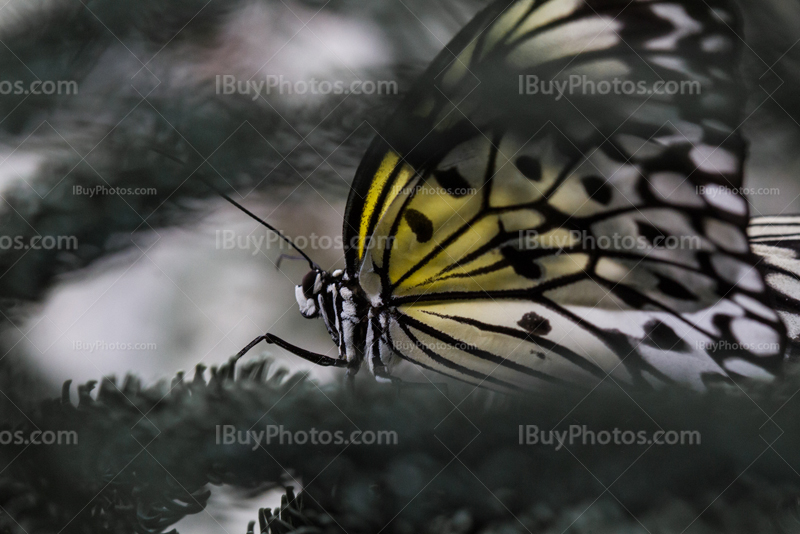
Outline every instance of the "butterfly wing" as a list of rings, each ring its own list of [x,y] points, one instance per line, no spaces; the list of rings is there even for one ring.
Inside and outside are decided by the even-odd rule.
[[[768,306],[764,282],[746,238],[747,202],[736,192],[742,181],[743,143],[736,132],[739,100],[736,84],[734,18],[721,2],[522,0],[496,3],[477,17],[441,54],[373,144],[358,171],[345,220],[348,273],[358,279],[377,310],[368,341],[371,357],[388,363],[391,353],[462,380],[506,390],[568,384],[591,386],[607,377],[626,383],[686,383],[701,389],[705,381],[727,376],[771,377],[782,360],[784,329],[777,315]],[[640,89],[666,81],[702,89],[690,95]],[[535,85],[536,93],[527,83],[552,80],[563,85]]]
[[[787,337],[794,355],[800,351],[800,295],[800,215],[756,217],[752,219],[747,231],[753,251],[761,258],[760,264],[765,275],[765,280],[772,297],[773,308],[777,311],[787,328]]]

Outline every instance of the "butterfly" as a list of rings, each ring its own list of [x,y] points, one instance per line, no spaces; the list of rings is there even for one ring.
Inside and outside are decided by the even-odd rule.
[[[741,379],[773,380],[785,359],[786,331],[747,236],[748,204],[740,193],[745,145],[737,129],[743,99],[736,71],[738,54],[737,19],[728,2],[719,0],[500,0],[483,9],[438,55],[376,135],[355,174],[344,217],[345,269],[326,272],[307,257],[312,269],[295,289],[300,312],[305,318],[321,318],[339,352],[333,357],[309,352],[270,334],[255,339],[239,356],[261,341],[271,342],[317,364],[347,368],[351,377],[365,364],[379,380],[392,380],[392,368],[400,359],[464,382],[504,392],[593,387],[607,379],[624,386],[653,388],[678,383],[700,390],[714,382]]]

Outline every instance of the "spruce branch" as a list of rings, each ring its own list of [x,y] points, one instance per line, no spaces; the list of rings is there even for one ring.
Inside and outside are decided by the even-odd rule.
[[[727,513],[744,506],[754,519],[739,526],[759,525],[759,532],[779,532],[779,521],[788,521],[800,492],[800,435],[796,423],[800,408],[793,400],[799,379],[793,373],[782,386],[742,391],[736,386],[702,395],[686,391],[624,393],[612,383],[582,399],[582,395],[512,399],[486,409],[486,395],[459,387],[446,396],[436,388],[400,390],[390,386],[361,384],[355,394],[336,385],[321,386],[301,375],[291,375],[263,360],[236,367],[232,364],[212,369],[208,380],[201,365],[191,380],[183,376],[146,388],[130,375],[120,384],[109,378],[79,386],[77,406],[70,402],[68,383],[61,399],[44,402],[34,417],[14,431],[75,431],[80,443],[70,446],[3,445],[2,503],[12,529],[18,524],[31,532],[162,532],[186,515],[202,511],[213,485],[227,484],[257,494],[274,487],[302,485],[304,503],[316,520],[292,522],[305,508],[281,512],[272,532],[314,531],[377,532],[388,525],[387,532],[440,531],[488,532],[500,525],[530,529],[559,528],[583,506],[611,525],[631,523],[633,517],[648,517],[657,525],[694,515],[711,532],[736,532]],[[692,446],[550,444],[520,445],[520,425],[536,425],[540,432],[586,426],[590,431],[695,431],[703,440]],[[307,436],[313,430],[351,436],[356,432],[395,432],[397,444],[311,443]],[[284,437],[266,442],[268,428],[279,429]],[[236,430],[234,443],[226,443],[226,425]]]

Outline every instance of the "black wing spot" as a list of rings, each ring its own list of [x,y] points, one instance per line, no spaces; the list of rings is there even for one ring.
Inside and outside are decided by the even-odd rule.
[[[612,189],[605,179],[594,176],[590,176],[582,178],[582,183],[589,197],[593,200],[605,206],[607,206],[611,202],[613,195]]]
[[[406,221],[420,243],[426,243],[432,239],[433,233],[433,223],[429,218],[419,211],[412,209],[408,209],[404,215]]]
[[[640,235],[646,239],[653,248],[663,248],[668,235],[654,226],[650,224],[642,222],[637,222],[638,231]]]
[[[659,282],[657,286],[658,290],[666,295],[681,300],[692,301],[696,301],[699,299],[683,285],[670,278],[663,276],[657,273],[652,273],[658,278]]]
[[[456,168],[451,168],[443,171],[434,171],[433,175],[436,181],[442,189],[443,189],[450,195],[454,197],[459,198],[466,196],[473,190],[469,182],[464,178],[460,174]]]
[[[532,280],[537,280],[541,278],[542,274],[541,268],[532,259],[522,252],[512,247],[505,247],[500,250],[504,257],[512,266],[516,274]]]
[[[644,344],[661,350],[670,351],[685,352],[689,351],[689,346],[684,340],[679,337],[671,327],[658,320],[653,320],[644,325],[645,333]]]
[[[542,179],[542,170],[540,162],[537,160],[528,156],[522,156],[516,159],[516,165],[520,172],[527,178],[535,182],[540,182]]]
[[[534,312],[527,312],[517,323],[519,326],[528,332],[535,335],[546,335],[552,331],[552,328],[548,319],[541,316]]]

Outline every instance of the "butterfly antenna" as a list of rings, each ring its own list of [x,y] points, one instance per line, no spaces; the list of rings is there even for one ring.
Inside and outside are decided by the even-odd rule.
[[[312,270],[322,270],[313,260],[290,239],[277,229],[256,215],[226,194],[220,191],[201,176],[197,175],[197,178],[218,194],[224,199],[274,233],[288,244],[308,262]],[[173,155],[166,152],[156,147],[151,147],[152,150],[174,161],[185,165],[186,163]]]
[[[311,269],[322,270],[313,260],[288,237],[284,235],[277,229],[256,215],[224,193],[217,191],[220,196],[268,229],[275,233],[276,235],[287,243],[308,262]]]

